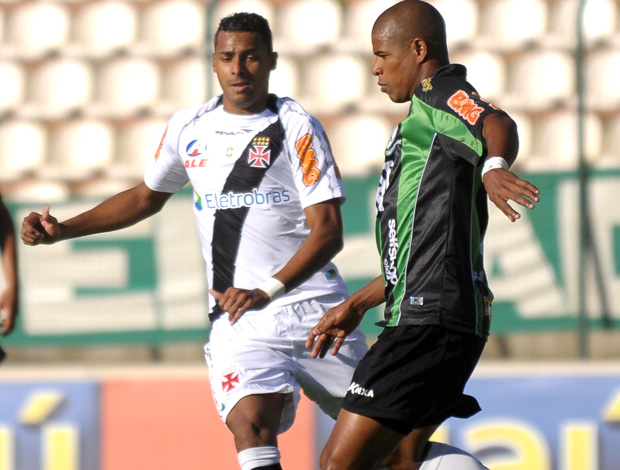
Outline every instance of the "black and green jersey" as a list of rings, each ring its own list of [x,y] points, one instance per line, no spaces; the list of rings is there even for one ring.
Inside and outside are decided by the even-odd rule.
[[[466,67],[454,64],[441,68],[416,89],[409,114],[395,129],[386,148],[386,158],[377,195],[377,241],[381,253],[385,292],[385,326],[433,324],[483,337],[489,336],[492,294],[488,288],[483,265],[483,239],[488,222],[487,195],[481,180],[481,169],[487,151],[482,135],[482,121],[487,114],[503,111],[483,99],[465,79]]]

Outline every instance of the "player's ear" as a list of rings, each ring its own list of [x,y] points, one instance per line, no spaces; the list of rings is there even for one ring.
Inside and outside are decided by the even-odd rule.
[[[270,70],[275,70],[277,66],[278,53],[276,52],[272,52],[271,55],[271,61]]]
[[[426,41],[420,38],[415,38],[411,43],[410,48],[412,53],[416,58],[419,63],[423,62],[428,54],[428,47]]]

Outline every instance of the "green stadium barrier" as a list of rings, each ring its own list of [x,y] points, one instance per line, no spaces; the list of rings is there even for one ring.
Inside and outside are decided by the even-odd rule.
[[[195,340],[204,341],[208,334],[205,275],[193,213],[191,190],[184,190],[172,198],[160,214],[125,230],[35,248],[19,245],[21,287],[20,318],[16,331],[3,342],[19,345],[113,343],[136,343],[159,344],[166,342]],[[573,173],[538,173],[525,176],[542,190],[542,200],[535,211],[520,210],[524,218],[513,224],[490,204],[490,223],[485,245],[485,261],[490,284],[496,298],[493,309],[492,333],[497,334],[524,331],[575,329],[578,321],[578,287],[580,276],[586,276],[587,312],[592,328],[620,326],[620,204],[620,170],[593,172],[589,181],[590,219],[600,266],[598,278],[591,264],[582,274],[579,268],[579,191],[577,175]],[[352,292],[378,275],[380,263],[374,240],[374,201],[377,177],[344,179],[348,197],[343,209],[345,224],[345,247],[335,261]],[[62,220],[89,208],[98,201],[80,199],[52,205],[52,214]],[[18,226],[25,215],[34,210],[41,212],[43,205],[12,202],[7,195],[6,200]],[[381,308],[375,308],[363,319],[362,328],[372,338],[381,330],[373,324],[381,318]]]

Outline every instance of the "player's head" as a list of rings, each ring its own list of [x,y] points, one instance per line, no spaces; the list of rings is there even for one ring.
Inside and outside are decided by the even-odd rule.
[[[404,0],[390,7],[379,16],[372,29],[372,42],[375,59],[372,73],[379,78],[378,82],[384,92],[395,102],[404,102],[410,100],[416,88],[422,80],[428,77],[439,67],[449,62],[446,41],[445,23],[442,16],[431,4],[418,0]]]
[[[217,30],[215,34],[214,41],[217,42],[218,34],[223,31],[228,32],[249,32],[258,33],[268,48],[269,52],[273,52],[273,44],[272,33],[268,21],[260,15],[253,13],[242,12],[227,16],[221,19]]]
[[[267,20],[261,16],[253,13],[238,13],[222,18],[214,39],[214,46],[213,69],[217,76],[223,92],[224,109],[229,112],[239,114],[253,114],[262,111],[267,106],[269,79],[270,72],[276,67],[277,55],[273,50],[272,39],[272,34]]]

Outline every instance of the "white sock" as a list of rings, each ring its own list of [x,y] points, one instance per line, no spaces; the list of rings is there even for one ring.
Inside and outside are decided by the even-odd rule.
[[[277,447],[269,446],[265,446],[263,447],[255,447],[242,450],[238,454],[238,459],[242,470],[251,470],[255,468],[276,464],[280,462],[280,452]]]
[[[489,470],[485,466],[474,457],[466,452],[460,449],[443,443],[431,442],[428,454],[421,466],[419,470]]]

